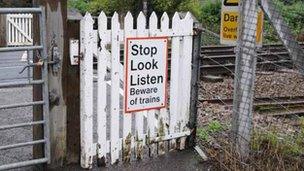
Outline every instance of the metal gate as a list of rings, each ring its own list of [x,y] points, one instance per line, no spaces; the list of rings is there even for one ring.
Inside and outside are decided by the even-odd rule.
[[[159,20],[156,14],[153,12],[149,19],[149,28],[147,28],[147,20],[142,12],[137,18],[137,28],[133,29],[133,18],[130,12],[125,16],[124,23],[124,29],[120,28],[119,18],[116,12],[112,18],[110,24],[106,14],[102,12],[98,18],[98,30],[93,30],[94,21],[89,13],[81,20],[81,43],[80,68],[81,90],[80,94],[81,104],[80,108],[81,116],[81,166],[84,168],[91,168],[93,163],[94,156],[97,156],[97,160],[99,164],[104,166],[107,162],[113,164],[120,161],[129,162],[137,159],[141,159],[147,156],[151,157],[164,154],[169,149],[184,149],[186,145],[186,141],[187,137],[195,132],[195,128],[188,126],[191,119],[191,112],[190,108],[192,101],[196,104],[194,99],[191,98],[191,93],[196,84],[196,75],[192,73],[197,71],[197,60],[193,60],[192,55],[198,51],[193,52],[193,37],[194,33],[193,26],[194,21],[190,13],[188,13],[182,17],[176,12],[172,21],[172,28],[168,27],[170,22],[168,15],[165,12]],[[155,109],[126,113],[123,108],[125,102],[124,77],[126,75],[123,51],[126,53],[126,42],[130,37],[137,39],[149,38],[153,39],[163,37],[167,38],[169,46],[171,50],[171,60],[168,60],[170,71],[168,76],[170,79],[168,88],[170,91],[168,94],[167,107],[159,109]],[[92,59],[97,58],[97,63]],[[98,65],[93,67],[94,63]],[[111,25],[110,29],[107,27]]]
[[[7,14],[6,18],[7,24],[6,22],[7,30],[7,45],[10,46],[30,45],[34,44],[33,43],[32,31],[33,19],[33,15],[31,14],[21,13],[23,14]]]
[[[29,138],[31,140],[24,142],[25,141],[15,140],[19,137],[11,134],[10,142],[3,142],[3,137],[0,146],[0,151],[2,154],[7,153],[6,150],[20,149],[25,147],[29,148],[36,145],[43,145],[44,151],[44,157],[34,159],[31,157],[22,161],[18,161],[20,153],[13,154],[15,158],[14,162],[2,163],[2,165],[0,160],[0,170],[10,169],[15,168],[39,164],[50,162],[49,123],[49,116],[48,73],[48,62],[45,37],[46,36],[45,21],[45,11],[43,7],[39,8],[0,8],[0,14],[16,13],[28,13],[28,17],[33,14],[39,17],[40,38],[39,45],[11,47],[0,47],[0,59],[4,53],[23,51],[27,51],[28,55],[26,64],[20,72],[21,73],[27,70],[28,74],[26,79],[0,82],[0,90],[5,90],[13,89],[7,92],[14,92],[16,88],[27,86],[41,86],[42,90],[41,100],[35,101],[34,100],[23,102],[16,102],[18,99],[8,104],[0,105],[0,114],[3,115],[12,116],[10,110],[17,109],[17,112],[25,112],[24,108],[29,107],[40,106],[43,111],[41,120],[35,120],[31,118],[29,122],[5,123],[5,116],[0,123],[0,139],[4,134],[5,131],[14,131],[22,129],[31,129],[34,127],[41,126],[44,138],[38,139]],[[35,79],[31,78],[31,72],[33,67],[38,67],[42,77],[39,79]],[[15,98],[16,93],[2,97],[4,99]],[[24,35],[19,38],[30,40],[29,35]],[[29,52],[37,54],[31,61]],[[32,135],[21,135],[27,138]]]

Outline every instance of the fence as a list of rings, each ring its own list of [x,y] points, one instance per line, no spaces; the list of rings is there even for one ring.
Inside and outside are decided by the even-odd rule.
[[[185,149],[186,137],[190,135],[191,131],[187,125],[189,121],[190,111],[190,99],[192,66],[192,50],[193,20],[189,12],[182,20],[177,12],[172,18],[172,28],[169,28],[169,17],[165,12],[160,19],[160,29],[158,26],[158,19],[155,13],[150,16],[148,30],[146,27],[147,20],[142,12],[137,18],[137,29],[133,29],[133,16],[128,12],[124,19],[124,29],[120,28],[119,18],[116,12],[111,19],[111,28],[109,29],[106,15],[102,12],[98,18],[98,31],[93,30],[94,21],[89,13],[81,20],[81,50],[82,54],[80,63],[81,75],[81,107],[81,164],[83,168],[88,168],[92,167],[93,157],[97,155],[98,163],[103,165],[109,161],[113,164],[121,160],[125,162],[129,162],[135,159],[143,158],[146,150],[148,150],[149,157],[165,153],[167,141],[169,141],[170,149]],[[123,87],[125,74],[123,65],[121,62],[121,51],[125,42],[126,38],[153,37],[164,37],[168,37],[171,48],[171,61],[169,65],[171,70],[170,77],[170,90],[167,108],[156,109],[130,113],[126,113],[122,110],[124,95]],[[97,59],[97,72],[93,68],[93,58],[95,55]],[[94,116],[93,104],[97,104],[97,116]],[[93,83],[95,76],[97,83]],[[97,96],[94,100],[93,93]],[[96,121],[97,126],[93,126]],[[110,159],[106,156],[110,154]],[[94,92],[97,87],[97,93]],[[98,34],[98,38],[94,37]]]
[[[202,144],[206,148],[206,152],[213,161],[217,161],[220,169],[227,170],[285,170],[282,168],[293,168],[290,170],[300,170],[304,168],[301,162],[303,144],[299,143],[297,139],[302,133],[303,125],[294,123],[302,123],[304,97],[303,84],[303,45],[294,38],[302,35],[304,31],[295,32],[295,25],[301,27],[304,24],[291,22],[286,14],[292,15],[294,20],[298,21],[302,16],[292,9],[290,3],[296,6],[293,2],[269,0],[241,0],[239,5],[238,30],[238,38],[237,47],[229,46],[211,46],[203,48],[203,62],[202,71],[206,75],[206,70],[213,68],[212,72],[207,73],[218,77],[207,77],[201,85],[202,92],[201,115],[202,128],[198,130],[198,137],[204,140]],[[277,37],[280,42],[270,45],[256,46],[256,37],[259,7],[263,10],[265,17],[265,37]],[[301,150],[294,153],[288,150],[299,146]],[[269,28],[273,29],[273,33],[269,35]],[[294,156],[290,158],[286,156]]]
[[[31,45],[33,44],[32,29],[33,19],[33,15],[24,13],[25,14],[7,14],[7,18],[6,16],[7,22],[7,45],[10,46],[18,46]]]

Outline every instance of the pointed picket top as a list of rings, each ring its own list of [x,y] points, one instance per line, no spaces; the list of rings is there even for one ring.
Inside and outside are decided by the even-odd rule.
[[[106,31],[107,29],[107,18],[106,14],[102,11],[98,17],[98,28],[100,36],[102,34],[101,31]]]
[[[145,30],[146,26],[146,18],[143,12],[140,12],[137,18],[137,29],[139,32]]]
[[[90,22],[93,23],[94,21],[90,13],[86,12],[86,13],[82,20],[86,22]]]
[[[150,30],[154,30],[153,31],[157,30],[158,20],[157,16],[155,12],[151,12],[153,13],[151,14],[149,20],[149,24]]]
[[[131,13],[129,12],[128,11],[124,19],[124,23],[125,31],[129,30],[127,31],[129,31],[133,29],[133,17]]]
[[[178,12],[175,12],[175,13],[172,19],[172,28],[178,28],[181,26],[179,25],[181,20],[179,15]]]
[[[190,20],[192,19],[193,20],[192,14],[189,12],[187,12],[185,18],[185,19]]]
[[[161,27],[162,31],[170,29],[169,28],[169,18],[167,13],[165,12],[164,12],[161,18]]]
[[[111,20],[112,24],[111,22],[111,28],[114,29],[112,28],[116,29],[120,27],[116,27],[119,25],[119,16],[117,12],[114,12],[114,13]]]
[[[189,12],[187,12],[185,18],[184,19],[186,23],[187,21],[187,24],[193,23],[193,18],[191,13]],[[191,27],[190,24],[189,26]]]
[[[193,30],[193,18],[191,13],[189,12],[188,11],[184,19],[184,24],[188,26],[186,28],[185,26],[185,31],[191,33]]]

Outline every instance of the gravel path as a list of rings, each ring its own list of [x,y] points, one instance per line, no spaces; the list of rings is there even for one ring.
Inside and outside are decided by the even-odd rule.
[[[17,103],[28,102],[32,100],[32,87],[20,87],[18,88],[10,88],[0,89],[0,105],[3,105]],[[30,122],[32,118],[32,107],[23,107],[25,108],[10,109],[4,110],[0,110],[0,125],[7,125],[11,124],[18,123]],[[0,131],[0,146],[30,141],[32,140],[32,131],[31,127],[23,127],[25,128],[20,128],[3,131]],[[26,147],[0,151],[0,165],[15,162],[27,160],[32,158],[32,148],[30,147]]]

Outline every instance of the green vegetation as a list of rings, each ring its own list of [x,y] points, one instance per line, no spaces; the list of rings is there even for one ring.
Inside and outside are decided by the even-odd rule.
[[[220,26],[221,0],[149,0],[149,11],[156,11],[159,15],[165,11],[171,16],[172,16],[175,11],[190,11],[198,20],[202,22],[203,27],[215,33],[219,34],[220,30]],[[116,11],[123,14],[129,11],[136,15],[141,9],[142,4],[142,0],[68,0],[68,4],[69,8],[75,8],[84,14],[87,10],[97,16],[100,11],[105,11],[108,15],[112,15]],[[274,0],[278,10],[280,11],[285,20],[291,28],[293,32],[297,37],[299,41],[304,41],[304,1],[300,0]],[[264,33],[264,42],[266,43],[275,42],[279,41],[275,31],[265,16]],[[218,43],[215,37],[211,35],[204,36],[204,41],[214,43]]]
[[[292,132],[286,133],[288,132],[279,133],[276,128],[268,130],[264,130],[259,129],[254,131],[251,142],[252,152],[251,157],[255,159],[253,163],[257,166],[261,167],[260,170],[303,170],[304,166],[303,162],[304,150],[304,117],[299,117],[299,130]]]
[[[292,134],[285,134],[283,135],[279,133],[274,129],[270,131],[264,132],[266,131],[258,131],[254,132],[252,143],[252,149],[256,151],[258,151],[264,149],[266,144],[269,151],[270,151],[282,154],[289,155],[299,156],[304,154],[304,117],[300,117],[299,120],[299,131]]]
[[[291,29],[293,33],[299,41],[304,41],[304,1],[300,0],[288,0],[290,1],[282,0],[274,0],[275,3],[285,21]],[[270,20],[265,19],[264,26],[264,39],[266,43],[279,41],[279,40],[274,29],[271,25],[269,21]]]
[[[304,148],[303,144],[304,132],[301,132],[295,135],[282,135],[275,131],[266,131],[268,132],[260,131],[255,131],[253,135],[253,140],[251,141],[252,145],[252,150],[257,151],[267,151],[270,153],[276,153],[282,155],[287,155],[298,156],[304,154]]]
[[[68,4],[69,8],[73,8],[77,9],[82,13],[88,11],[96,15],[98,12],[103,11],[108,14],[111,15],[116,11],[120,13],[125,13],[130,10],[133,14],[137,14],[141,10],[142,0],[68,0]],[[149,9],[156,11],[159,15],[165,11],[172,16],[175,11],[189,11],[197,17],[201,17],[201,5],[199,0],[151,0],[149,4]]]
[[[210,140],[210,136],[213,134],[215,134],[219,132],[224,130],[224,126],[219,122],[215,120],[216,121],[211,121],[208,125],[202,128],[198,128],[197,130],[197,134],[198,138],[204,141],[208,141]]]
[[[214,170],[304,170],[304,117],[299,117],[294,128],[295,129],[287,129],[277,128],[281,125],[276,124],[265,127],[255,127],[250,143],[251,145],[251,149],[247,160],[245,161],[240,159],[235,147],[233,136],[229,135],[230,130],[229,125],[225,126],[217,121],[212,121],[207,125],[197,130],[197,136],[200,144],[210,159],[210,161],[215,161]]]
[[[218,33],[220,32],[221,12],[221,0],[207,0],[202,3],[201,14],[200,21],[201,19],[203,27],[213,31],[213,32]]]

